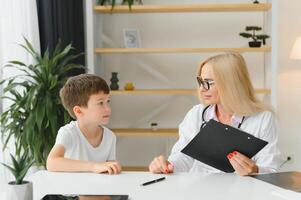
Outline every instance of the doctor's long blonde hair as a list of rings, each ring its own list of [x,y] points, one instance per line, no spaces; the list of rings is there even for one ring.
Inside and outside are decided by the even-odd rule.
[[[265,104],[256,97],[255,92],[250,79],[246,64],[244,58],[240,54],[236,53],[229,52],[211,57],[202,62],[198,72],[198,76],[200,76],[203,66],[208,63],[212,66],[213,71],[215,79],[215,85],[217,88],[220,98],[221,104],[227,111],[235,114],[239,116],[249,116],[256,113],[264,111],[273,111],[269,106]]]

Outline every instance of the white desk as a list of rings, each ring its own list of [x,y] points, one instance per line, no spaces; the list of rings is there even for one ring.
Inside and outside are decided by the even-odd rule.
[[[279,188],[261,181],[248,177],[241,177],[235,174],[209,174],[211,175],[182,173],[167,175],[153,174],[146,172],[123,172],[118,175],[97,174],[89,173],[56,173],[44,171],[39,171],[28,179],[33,182],[33,194],[34,200],[40,199],[47,194],[128,194],[130,200],[171,199],[175,200],[192,199],[218,200],[222,199],[237,200],[268,200],[301,199],[301,193],[297,193]],[[142,183],[158,178],[164,176],[167,180],[146,186],[141,186]]]

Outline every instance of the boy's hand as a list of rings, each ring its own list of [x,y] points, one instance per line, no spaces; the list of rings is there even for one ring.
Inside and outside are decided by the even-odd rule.
[[[169,173],[173,173],[173,168],[174,170],[173,164],[168,161],[162,154],[161,156],[155,157],[151,163],[150,163],[149,167],[149,171],[153,173],[165,173],[165,174]]]
[[[98,163],[94,163],[92,166],[92,171],[95,173],[102,173],[117,174],[121,172],[121,166],[118,161],[108,161],[110,162]]]

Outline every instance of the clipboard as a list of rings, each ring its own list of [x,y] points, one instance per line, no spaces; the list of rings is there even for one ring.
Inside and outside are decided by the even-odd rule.
[[[263,148],[269,143],[243,131],[239,129],[221,123],[211,119],[190,142],[187,146],[183,148],[181,152],[197,160],[220,170],[226,172],[230,173],[235,171],[226,156],[234,151],[238,151],[248,157],[251,158],[259,152]]]

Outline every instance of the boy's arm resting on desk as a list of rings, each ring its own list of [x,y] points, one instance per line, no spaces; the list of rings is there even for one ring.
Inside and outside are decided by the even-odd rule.
[[[85,161],[69,159],[64,157],[65,151],[64,145],[56,144],[52,149],[47,159],[47,170],[49,171],[64,172],[86,172],[103,173],[116,174],[120,173],[121,169],[121,168],[120,164],[116,161],[112,161],[108,162],[100,163]]]

